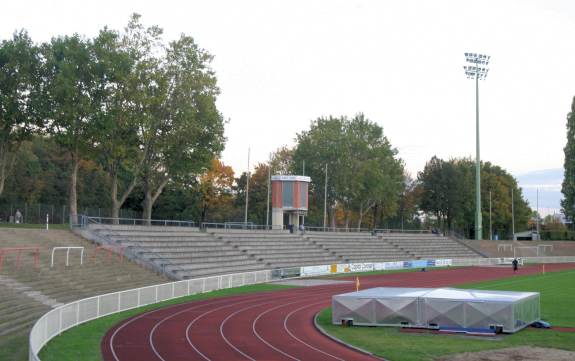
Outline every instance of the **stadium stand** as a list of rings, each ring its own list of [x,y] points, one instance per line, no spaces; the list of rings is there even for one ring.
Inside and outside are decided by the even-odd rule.
[[[126,255],[175,279],[185,279],[203,277],[213,275],[265,269],[272,269],[336,263],[403,260],[411,259],[432,258],[475,257],[481,256],[469,247],[447,237],[428,234],[391,233],[374,235],[369,233],[351,232],[340,233],[334,232],[309,232],[302,234],[276,230],[272,231],[231,229],[208,229],[202,231],[195,227],[168,226],[114,225],[93,223],[81,231],[84,236],[97,242],[126,248]]]
[[[126,255],[175,279],[186,279],[212,275],[264,269],[265,264],[259,261],[250,254],[241,250],[210,233],[200,232],[197,228],[172,226],[165,227],[159,226],[144,226],[104,225],[92,224],[82,234],[86,237],[101,243],[106,242],[111,245],[124,246]]]
[[[305,237],[310,241],[335,255],[339,258],[347,262],[379,261],[402,260],[414,258],[410,253],[395,246],[382,239],[381,237],[373,236],[368,233],[335,233],[313,232],[308,232]]]
[[[115,291],[166,282],[166,277],[145,269],[127,260],[120,261],[118,256],[110,257],[102,252],[96,258],[92,257],[97,246],[67,230],[41,230],[1,228],[0,233],[0,248],[37,246],[41,247],[38,268],[34,266],[33,251],[21,253],[20,267],[17,267],[17,254],[5,255],[0,273],[0,350],[3,350],[7,344],[20,346],[10,351],[16,359],[25,359],[27,355],[26,335],[30,327],[40,316],[51,308],[60,304],[83,298]],[[65,267],[65,253],[56,255],[54,268],[50,267],[52,248],[59,246],[76,246],[85,248],[84,265],[80,265],[80,253],[70,253],[70,266]],[[0,360],[6,356],[0,351]]]
[[[406,233],[383,233],[382,239],[395,247],[408,253],[411,257],[416,259],[437,258],[468,258],[481,257],[482,255],[462,243],[448,237],[439,235],[435,235],[427,233],[414,234]]]
[[[306,265],[310,265],[327,264],[342,261],[342,258],[301,236],[282,231],[232,231],[215,232],[214,236],[244,252],[265,265],[266,268],[285,268]]]

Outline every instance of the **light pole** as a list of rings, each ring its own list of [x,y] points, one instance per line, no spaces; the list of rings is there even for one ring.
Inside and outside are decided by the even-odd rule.
[[[487,67],[490,60],[490,56],[484,54],[472,53],[465,53],[465,57],[467,62],[474,65],[465,65],[464,68],[465,74],[468,79],[475,79],[476,85],[476,206],[475,229],[475,236],[476,240],[482,240],[482,226],[481,203],[480,156],[479,122],[479,88],[478,81],[486,78],[489,69]]]

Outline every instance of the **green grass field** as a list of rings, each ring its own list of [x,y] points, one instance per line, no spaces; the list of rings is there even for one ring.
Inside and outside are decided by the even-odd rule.
[[[331,309],[325,309],[318,315],[318,324],[327,332],[345,342],[369,351],[377,355],[393,361],[429,361],[439,356],[464,352],[471,352],[525,345],[548,347],[575,351],[575,333],[560,332],[551,330],[531,329],[526,329],[512,335],[506,335],[500,340],[473,338],[462,336],[427,334],[412,334],[402,333],[396,328],[374,327],[360,327],[344,328],[331,324]],[[533,291],[541,293],[541,309],[542,319],[550,322],[555,326],[575,327],[575,314],[572,310],[572,304],[575,297],[575,270],[549,273],[544,275],[520,276],[493,281],[459,285],[458,288],[465,288],[518,291]]]
[[[287,288],[291,286],[268,284],[258,284],[216,291],[184,297],[115,314],[86,323],[73,328],[65,332],[51,341],[41,350],[40,357],[42,361],[62,361],[67,360],[100,361],[102,360],[100,349],[101,340],[107,331],[122,320],[147,311],[171,305],[192,301],[248,293],[268,291],[273,291]]]

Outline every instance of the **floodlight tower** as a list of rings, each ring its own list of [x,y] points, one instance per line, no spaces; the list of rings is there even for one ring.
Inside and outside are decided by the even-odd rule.
[[[465,74],[468,79],[475,79],[476,87],[476,206],[475,229],[475,236],[476,240],[482,240],[482,225],[481,202],[480,157],[479,123],[479,88],[478,81],[486,79],[489,70],[487,67],[490,60],[490,56],[484,54],[472,53],[465,53],[466,62],[473,64],[471,65],[465,65],[464,68]]]

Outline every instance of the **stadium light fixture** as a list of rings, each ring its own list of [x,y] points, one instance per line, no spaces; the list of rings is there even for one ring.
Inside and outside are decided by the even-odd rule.
[[[464,72],[468,79],[474,79],[476,84],[476,197],[475,236],[476,240],[481,240],[482,238],[481,192],[480,165],[480,148],[479,125],[479,80],[485,80],[488,74],[489,70],[488,66],[490,61],[490,56],[485,54],[473,53],[464,53],[466,62],[472,65],[464,65]]]

